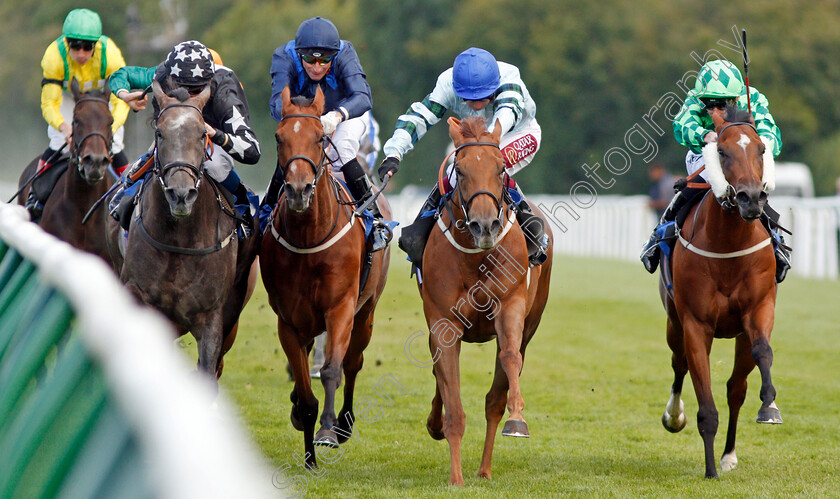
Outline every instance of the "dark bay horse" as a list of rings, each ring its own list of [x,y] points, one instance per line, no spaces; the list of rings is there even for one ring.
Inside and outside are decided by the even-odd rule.
[[[276,131],[278,163],[285,181],[283,192],[262,241],[260,260],[262,277],[272,309],[278,314],[278,336],[293,372],[295,383],[291,396],[292,405],[291,420],[294,427],[304,434],[307,467],[317,467],[314,445],[336,446],[346,441],[353,431],[353,398],[356,376],[363,364],[363,352],[371,339],[374,310],[385,285],[389,263],[389,248],[372,254],[372,262],[366,279],[362,278],[367,251],[362,223],[356,220],[347,204],[353,198],[336,180],[326,163],[324,132],[319,118],[323,113],[324,97],[319,88],[314,100],[297,97],[292,101],[287,87],[283,92],[283,117]],[[326,359],[320,373],[325,392],[325,401],[318,433],[314,435],[318,404],[311,387],[308,363],[308,351],[316,336],[327,330]],[[345,378],[343,405],[337,419],[335,413],[335,393],[340,384],[342,368]],[[379,207],[386,219],[390,216],[390,208],[381,195]]]
[[[729,420],[726,442],[721,461],[722,470],[727,471],[736,466],[735,441],[738,415],[746,395],[748,375],[757,364],[761,374],[760,398],[762,402],[757,421],[761,423],[782,423],[770,374],[773,355],[769,342],[773,326],[776,295],[775,261],[767,230],[756,220],[762,212],[773,183],[774,169],[772,152],[759,137],[750,114],[730,107],[725,111],[717,109],[711,114],[719,140],[704,147],[703,153],[706,163],[704,176],[710,183],[710,192],[689,213],[673,255],[673,299],[669,296],[660,278],[660,291],[667,313],[667,340],[672,352],[672,365],[675,376],[669,401],[662,419],[663,424],[670,432],[678,432],[686,425],[686,418],[680,398],[685,374],[690,373],[698,402],[697,425],[704,444],[706,478],[717,478],[713,445],[718,426],[718,413],[713,398],[710,377],[709,355],[714,338],[735,338],[735,357],[733,370],[727,385]]]
[[[73,78],[70,85],[75,101],[73,116],[73,135],[69,150],[69,170],[61,175],[46,202],[39,223],[43,229],[77,248],[93,253],[108,261],[103,210],[99,210],[85,225],[81,221],[89,209],[114,183],[107,171],[111,163],[112,126],[113,118],[109,109],[109,88],[81,93],[77,80]],[[38,156],[26,168],[20,178],[20,186],[35,174],[39,158]],[[19,204],[25,204],[31,185],[19,195]],[[52,168],[60,166],[54,164]]]
[[[122,281],[143,302],[159,310],[172,321],[180,334],[191,332],[198,343],[198,368],[215,378],[221,374],[222,356],[232,345],[239,316],[249,294],[249,279],[259,243],[256,236],[239,241],[231,203],[208,176],[204,175],[203,163],[206,158],[208,142],[202,111],[210,96],[209,84],[198,96],[191,96],[182,88],[167,96],[155,81],[152,89],[160,110],[156,120],[154,173],[144,182],[129,228],[120,274]],[[112,229],[117,222],[110,218],[112,237],[124,238],[121,231]],[[112,247],[118,247],[118,242],[111,241]]]
[[[449,133],[456,147],[455,160],[457,187],[438,221],[439,230],[432,230],[423,257],[423,283],[420,288],[430,335],[429,339],[436,381],[436,390],[426,428],[434,439],[445,439],[449,442],[451,464],[449,484],[464,485],[459,451],[465,428],[465,417],[460,398],[459,356],[462,342],[475,343],[497,340],[497,351],[494,380],[485,400],[486,436],[478,477],[490,478],[492,453],[498,425],[507,407],[510,414],[502,432],[505,436],[528,437],[529,433],[523,414],[524,404],[519,381],[526,348],[537,328],[547,301],[552,263],[552,249],[547,250],[548,260],[540,266],[529,268],[525,237],[509,205],[504,202],[503,187],[507,179],[499,145],[501,129],[498,123],[493,133],[487,132],[483,118],[468,118],[461,121],[449,118]],[[536,206],[531,205],[534,212],[541,215]]]

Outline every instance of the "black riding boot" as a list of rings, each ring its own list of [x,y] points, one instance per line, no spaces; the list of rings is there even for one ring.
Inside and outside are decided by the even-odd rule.
[[[537,266],[543,263],[547,258],[547,253],[551,241],[545,232],[544,223],[542,219],[534,214],[530,206],[521,191],[517,189],[521,197],[516,217],[525,236],[530,265]]]
[[[790,259],[790,248],[786,245],[780,229],[778,227],[779,213],[772,209],[769,205],[765,203],[764,212],[761,218],[762,223],[768,231],[773,240],[773,244],[776,263],[776,269],[775,278],[777,283],[781,283],[785,278],[787,273],[791,266]]]
[[[147,163],[154,153],[153,150],[149,150],[138,158],[135,162],[128,166],[118,181],[122,183],[122,187],[118,188],[115,192],[109,203],[109,213],[115,220],[119,221],[124,217],[128,204],[126,203],[121,203],[125,194],[125,191],[135,184],[137,180],[132,180],[132,176],[136,175],[141,169]]]
[[[429,211],[436,211],[440,203],[441,195],[438,186],[435,185],[413,223],[403,228],[398,243],[399,247],[406,253],[413,264],[419,268],[422,266],[422,259],[426,243],[436,220],[436,216],[428,216],[422,219],[422,214]]]
[[[257,196],[246,187],[244,183],[240,183],[233,194],[235,198],[234,205],[235,210],[242,219],[238,220],[239,226],[238,234],[240,239],[246,239],[252,236],[256,227],[253,210],[255,210],[258,202]]]
[[[372,196],[372,185],[357,159],[354,159],[342,166],[341,170],[344,174],[347,185],[356,202],[359,206],[363,204]],[[369,242],[371,252],[379,251],[386,248],[393,236],[391,229],[384,221],[381,213],[375,202],[370,204],[368,208],[374,216],[373,226]]]
[[[43,212],[44,204],[37,197],[34,191],[30,185],[30,191],[24,206],[28,211],[30,215],[30,220],[33,222],[38,222]]]

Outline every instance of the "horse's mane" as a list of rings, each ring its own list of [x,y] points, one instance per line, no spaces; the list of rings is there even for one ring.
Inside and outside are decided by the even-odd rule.
[[[465,138],[471,138],[480,139],[482,135],[487,134],[486,123],[484,117],[480,116],[475,116],[471,117],[467,117],[460,122],[460,133]]]
[[[748,123],[752,121],[752,116],[750,112],[746,110],[740,109],[732,105],[726,105],[725,111],[724,120],[731,123]]]

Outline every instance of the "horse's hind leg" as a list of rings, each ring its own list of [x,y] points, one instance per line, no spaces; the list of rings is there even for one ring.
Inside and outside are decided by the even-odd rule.
[[[505,407],[507,401],[508,381],[499,359],[499,352],[497,347],[494,379],[490,389],[486,395],[485,402],[486,434],[480,467],[478,473],[478,477],[491,479],[491,468],[492,454],[497,430],[499,423],[504,415]]]
[[[346,300],[329,311],[326,316],[327,336],[327,344],[325,354],[325,362],[321,370],[321,380],[325,393],[324,407],[320,419],[321,426],[315,437],[315,444],[335,447],[339,445],[338,438],[333,428],[336,422],[335,409],[335,395],[341,381],[341,370],[343,361],[351,340],[351,330],[353,326],[353,313],[355,305],[353,300]]]
[[[333,429],[337,435],[339,445],[343,443],[352,435],[355,418],[353,411],[354,390],[357,375],[363,366],[364,358],[363,353],[369,343],[372,334],[373,312],[373,303],[370,307],[366,306],[357,314],[346,355],[344,356],[343,369],[345,377],[344,397],[342,409],[339,413],[337,422]]]
[[[522,413],[524,409],[524,400],[521,393],[519,378],[523,364],[523,355],[521,350],[523,338],[524,299],[518,307],[516,303],[504,304],[502,315],[498,318],[496,323],[497,341],[499,352],[497,357],[507,378],[509,392],[507,400],[507,407],[509,411],[509,418],[502,430],[502,436],[530,437],[527,424]]]
[[[684,404],[681,398],[681,393],[685,376],[688,370],[687,363],[684,351],[683,338],[683,332],[680,326],[669,318],[667,326],[667,340],[672,352],[672,368],[674,372],[674,379],[671,389],[670,397],[662,417],[662,425],[670,432],[675,433],[680,431],[685,427],[687,420],[684,410]]]
[[[738,415],[745,399],[747,390],[747,380],[748,376],[755,366],[750,351],[750,342],[747,335],[743,334],[736,337],[735,357],[732,375],[727,383],[727,396],[729,411],[729,417],[726,442],[721,461],[721,468],[724,472],[732,470],[737,464],[737,459],[735,451],[735,445]]]

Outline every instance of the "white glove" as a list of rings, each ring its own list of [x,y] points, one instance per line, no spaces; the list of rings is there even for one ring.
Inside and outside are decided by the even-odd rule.
[[[335,130],[338,125],[343,120],[343,116],[340,112],[336,111],[332,111],[320,117],[322,124],[323,128],[326,135],[331,135]]]

